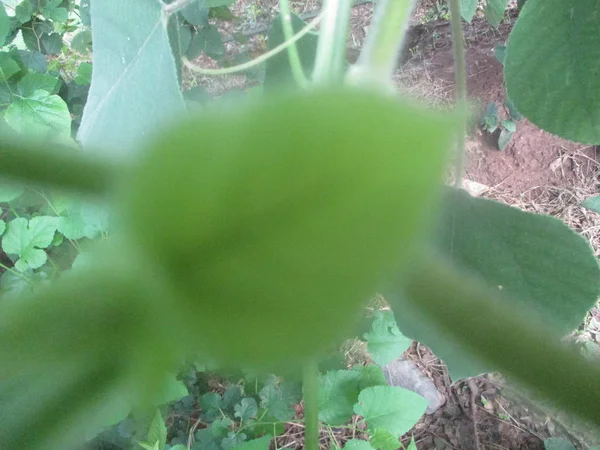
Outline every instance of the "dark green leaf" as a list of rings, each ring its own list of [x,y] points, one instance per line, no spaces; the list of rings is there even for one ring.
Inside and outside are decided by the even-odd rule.
[[[270,450],[270,444],[272,439],[271,435],[266,435],[256,439],[247,441],[237,446],[232,450]]]
[[[10,20],[5,10],[4,5],[0,2],[0,46],[1,48],[10,32]]]
[[[59,33],[52,33],[48,34],[42,34],[39,39],[40,43],[40,50],[43,54],[48,55],[55,55],[61,52],[63,44],[62,37]]]
[[[242,396],[242,392],[239,386],[234,385],[227,388],[223,395],[223,409],[232,409],[241,400]]]
[[[600,196],[593,196],[584,200],[580,205],[588,209],[597,213],[600,213]]]
[[[231,11],[228,6],[211,7],[209,11],[209,17],[219,20],[226,21],[232,21],[236,19],[236,17]]]
[[[498,141],[498,146],[499,150],[505,150],[510,142],[511,139],[514,132],[511,131],[507,129],[502,129],[499,136]]]
[[[359,372],[359,390],[361,391],[366,388],[369,387],[388,384],[384,374],[382,368],[376,365],[368,365],[356,367],[352,370]]]
[[[48,19],[62,24],[66,24],[68,17],[68,10],[64,7],[61,6],[64,0],[47,0],[46,5],[42,8],[41,12],[44,17]]]
[[[92,64],[85,62],[83,62],[79,65],[77,74],[74,79],[75,83],[82,85],[90,84],[92,75]]]
[[[180,11],[184,19],[189,23],[196,26],[203,26],[208,25],[208,18],[209,10],[204,1],[199,1],[197,0],[192,2],[185,7]]]
[[[101,148],[104,156],[119,158],[128,158],[137,150],[141,140],[158,126],[174,120],[177,115],[186,113],[179,85],[176,67],[173,57],[166,25],[163,21],[161,2],[141,0],[94,0],[92,4],[94,56],[95,63],[89,98],[86,104],[78,136],[84,148]],[[160,96],[156,91],[160,85]]]
[[[240,404],[235,405],[235,417],[237,417],[244,422],[250,419],[256,418],[258,411],[258,406],[255,399],[250,397],[248,397],[241,400]]]
[[[205,417],[207,421],[212,421],[221,415],[220,411],[222,407],[222,397],[217,393],[213,392],[209,392],[202,395],[199,401],[200,406],[202,409],[203,417]]]
[[[0,81],[5,81],[7,80],[20,71],[19,65],[17,63],[10,55],[9,53],[5,52],[0,52]]]
[[[19,22],[23,24],[30,21],[31,17],[34,12],[34,8],[32,2],[28,0],[25,0],[15,7],[15,16],[19,21]]]
[[[190,59],[195,59],[203,53],[214,59],[218,59],[225,55],[225,47],[220,33],[216,27],[212,25],[206,25],[197,32],[193,36],[186,55]]]
[[[484,8],[484,12],[487,20],[493,27],[497,28],[504,16],[504,13],[508,5],[509,0],[487,0]]]
[[[470,22],[475,14],[477,8],[478,0],[460,0],[460,12],[462,16],[466,22]]]
[[[411,345],[412,340],[402,335],[398,327],[394,318],[394,314],[390,311],[378,311],[376,314],[372,324],[372,330],[364,335],[364,338],[367,342],[369,354],[374,362],[381,366],[385,366],[400,356]]]
[[[59,81],[57,78],[50,75],[36,72],[29,72],[18,82],[17,86],[20,96],[27,97],[33,95],[36,90],[42,90],[48,92],[49,94],[53,94],[57,92],[59,85]]]
[[[294,410],[293,406],[299,402],[300,398],[300,392],[292,383],[284,383],[279,386],[270,385],[266,386],[260,391],[259,396],[261,400],[260,405],[263,408],[267,409],[269,414],[270,415],[280,421],[284,421],[291,420],[294,415]]]
[[[19,52],[20,58],[25,67],[36,72],[43,73],[47,72],[47,66],[48,66],[46,58],[41,52],[35,51],[20,50]]]
[[[88,27],[91,25],[90,8],[90,0],[81,0],[80,3],[79,9],[80,13],[80,17],[83,25]]]
[[[43,138],[71,136],[71,117],[67,105],[59,96],[50,94],[46,91],[42,90],[36,90],[32,95],[15,100],[7,109],[5,115],[6,122],[17,132],[38,139]]]
[[[92,33],[90,29],[85,29],[76,34],[73,38],[71,42],[71,48],[77,52],[84,54],[89,53],[92,49]]]
[[[192,31],[188,25],[182,24],[179,28],[179,38],[180,54],[186,54],[192,39]]]
[[[248,437],[243,433],[229,432],[226,437],[225,436],[221,442],[221,448],[224,450],[230,450],[242,444]]]
[[[598,66],[600,59],[600,19],[597,0],[566,1],[562,0],[531,0],[526,3],[510,35],[505,66],[505,76],[508,94],[520,112],[540,128],[570,140],[590,144],[600,144],[600,107],[600,70]],[[540,67],[543,67],[547,76],[540,76]]]

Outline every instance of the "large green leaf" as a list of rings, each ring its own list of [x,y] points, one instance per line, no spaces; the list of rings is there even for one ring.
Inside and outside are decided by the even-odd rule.
[[[300,392],[290,383],[284,383],[280,386],[270,385],[265,386],[259,393],[260,400],[260,406],[268,411],[268,414],[280,421],[286,421],[291,420],[294,414],[294,410],[293,405],[300,401]]]
[[[570,140],[591,144],[600,144],[600,46],[600,19],[599,6],[597,0],[528,0],[520,14],[519,18],[509,37],[504,70],[508,94],[520,112],[532,122],[541,128]],[[543,66],[544,76],[539,72]]]
[[[62,24],[66,24],[68,17],[68,9],[62,6],[64,4],[63,0],[47,0],[41,11],[44,17],[48,19]]]
[[[350,333],[367,299],[374,294],[383,276],[395,273],[402,264],[409,261],[432,210],[431,202],[437,195],[447,145],[454,133],[455,121],[369,91],[333,88],[272,97],[217,110],[216,114],[192,118],[166,134],[154,144],[123,190],[124,198],[122,210],[133,239],[187,296],[185,319],[198,335],[198,349],[211,358],[262,365],[299,362],[302,358],[326,351]],[[156,214],[162,207],[169,211],[186,210],[186,221]],[[311,331],[298,340],[297,330],[304,327],[310,323]],[[211,315],[201,314],[210,298]],[[378,233],[370,232],[373,223],[378,223]]]
[[[399,445],[399,441],[398,437],[386,429],[382,428],[376,428],[370,431],[370,435],[369,440],[371,446],[379,450],[397,450]]]
[[[9,53],[5,52],[0,52],[0,82],[7,80],[20,71],[19,65],[17,63],[10,55]]]
[[[289,60],[288,52],[284,51],[268,59],[266,65],[266,69],[264,85],[266,89],[277,88],[284,86],[294,85],[295,83]],[[312,72],[315,60],[318,41],[318,35],[311,32],[302,37],[296,44],[303,70],[308,76]],[[277,15],[274,19],[268,35],[268,49],[270,50],[282,44],[285,40],[282,25],[281,15]],[[296,15],[292,13],[292,26],[295,33],[299,31],[306,26],[306,23]]]
[[[470,22],[475,14],[477,8],[478,0],[460,0],[460,12],[465,21]]]
[[[485,15],[487,20],[493,27],[497,27],[500,23],[504,17],[504,13],[508,5],[509,0],[487,0],[484,9]]]
[[[16,218],[9,222],[7,231],[2,240],[2,248],[6,253],[15,255],[19,257],[15,264],[15,268],[20,271],[24,271],[29,268],[35,269],[41,267],[47,260],[47,255],[43,249],[50,245],[57,227],[57,218],[48,216],[37,216],[28,221],[24,218]]]
[[[359,381],[360,375],[358,371],[342,370],[337,371],[330,371],[319,377],[319,419],[327,424],[332,426],[341,425],[350,420],[353,413],[353,406],[357,402],[359,393]]]
[[[60,81],[54,76],[47,74],[35,72],[29,72],[17,83],[17,87],[21,96],[26,97],[32,96],[36,90],[42,90],[52,94],[56,93]]]
[[[404,336],[399,330],[392,311],[378,311],[372,324],[372,330],[363,336],[367,342],[369,354],[374,362],[381,366],[385,366],[400,356],[411,345],[412,340]]]
[[[372,432],[378,429],[382,429],[386,430],[396,437],[399,437],[408,431],[414,426],[424,413],[427,406],[427,402],[424,398],[413,392],[399,387],[389,386],[377,386],[364,389],[359,396],[358,402],[354,407],[355,413],[363,417],[366,422],[368,430]]]
[[[10,31],[10,20],[7,14],[5,9],[4,4],[0,3],[0,48],[3,45]]]
[[[190,3],[180,11],[181,14],[185,20],[189,23],[193,25],[200,26],[208,25],[208,20],[209,8],[206,6],[204,1],[199,1],[197,0]]]
[[[172,56],[166,24],[163,20],[161,2],[142,0],[94,0],[91,5],[92,29],[94,48],[94,67],[91,86],[78,135],[84,148],[100,148],[109,156],[123,158],[131,156],[141,141],[151,135],[158,126],[174,121],[176,117],[185,112],[185,107],[179,86],[175,62]]]
[[[70,136],[71,132],[71,117],[67,106],[63,99],[44,90],[36,90],[29,96],[17,99],[7,108],[5,115],[5,119],[9,126],[19,133],[37,139]]]
[[[461,267],[477,275],[491,287],[504,293],[516,311],[525,314],[529,311],[552,326],[559,334],[565,334],[578,326],[587,312],[594,304],[600,291],[600,271],[588,243],[556,218],[530,213],[486,199],[470,197],[466,192],[448,188],[438,229],[438,247]],[[492,370],[491,366],[480,363],[472,358],[427,319],[413,316],[410,304],[400,296],[385,296],[393,305],[399,327],[405,334],[430,346],[435,353],[448,364],[454,379],[472,376]]]

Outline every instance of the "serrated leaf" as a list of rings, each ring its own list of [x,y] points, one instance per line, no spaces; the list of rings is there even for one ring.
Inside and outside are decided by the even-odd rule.
[[[239,403],[242,397],[242,392],[239,386],[229,386],[226,390],[223,395],[223,409],[231,409],[238,403]]]
[[[386,429],[381,428],[377,428],[370,433],[369,441],[372,446],[373,447],[379,450],[397,450],[400,445],[398,437],[394,435]]]
[[[511,139],[514,133],[509,130],[505,129],[502,129],[499,136],[498,141],[498,146],[499,150],[505,150],[510,142]]]
[[[538,127],[567,139],[588,144],[600,144],[600,107],[600,79],[597,65],[600,60],[600,17],[596,0],[565,1],[561,0],[527,0],[511,33],[508,45],[504,72],[508,95],[522,114]],[[548,76],[539,77],[539,68],[543,66]]]
[[[236,446],[233,450],[269,450],[272,437],[271,435],[266,435],[256,439],[251,440],[245,442],[240,445]]]
[[[372,324],[372,331],[363,335],[367,343],[369,353],[374,362],[381,366],[385,366],[395,359],[402,355],[402,353],[410,347],[412,340],[404,336],[399,330],[392,311],[377,311]]]
[[[260,406],[268,410],[269,415],[281,421],[291,420],[293,417],[295,412],[293,406],[299,402],[300,398],[300,393],[295,386],[289,383],[284,383],[279,386],[270,385],[266,386],[258,393],[261,400]]]
[[[36,90],[42,90],[52,94],[56,93],[60,81],[55,77],[48,74],[33,72],[28,72],[17,84],[20,96],[27,97],[32,96]]]
[[[56,137],[68,137],[71,133],[71,117],[67,106],[63,99],[57,95],[51,94],[43,90],[37,90],[29,96],[17,99],[7,108],[4,117],[9,126],[19,133],[23,134],[35,139],[44,139]]]
[[[7,80],[20,71],[20,68],[16,61],[12,58],[9,53],[5,52],[0,52],[0,81],[4,81]]]
[[[484,9],[485,16],[487,21],[491,25],[496,29],[504,17],[504,13],[508,5],[509,0],[487,0]]]
[[[368,442],[364,440],[356,439],[349,439],[344,445],[343,450],[375,450],[375,448]]]
[[[586,199],[581,203],[581,206],[600,214],[600,196],[594,196]]]
[[[5,9],[4,4],[0,3],[0,47],[2,47],[10,31],[10,20],[7,14]]]
[[[357,402],[360,389],[359,390],[360,372],[352,370],[340,370],[338,371],[330,371],[319,377],[319,387],[318,391],[319,405],[319,419],[331,426],[341,425],[350,420],[353,413],[353,406]]]
[[[166,444],[167,434],[167,429],[164,421],[159,410],[157,410],[153,419],[150,425],[147,437],[147,442],[154,446],[158,450],[162,450]]]
[[[478,0],[460,0],[459,7],[460,5],[460,13],[466,22],[470,22],[475,14],[477,8]]]
[[[221,442],[221,448],[224,450],[230,450],[242,444],[247,438],[246,434],[242,433],[229,432],[226,437],[225,436]]]
[[[447,189],[437,233],[437,244],[440,251],[452,258],[454,263],[477,276],[491,288],[501,291],[513,309],[524,314],[533,314],[548,324],[559,334],[566,334],[578,327],[589,309],[595,304],[600,288],[600,272],[597,261],[587,242],[557,218],[534,214],[490,200],[472,197],[462,190]],[[448,365],[453,380],[470,377],[497,369],[474,358],[424,318],[415,316],[409,302],[397,294],[382,292],[395,311],[403,311],[395,317],[403,333],[426,345]]]
[[[257,417],[258,410],[258,406],[256,400],[250,397],[248,397],[241,400],[240,404],[235,405],[234,409],[235,411],[235,417],[237,417],[243,422]]]
[[[216,27],[212,25],[206,25],[193,35],[191,43],[189,45],[186,55],[189,59],[195,59],[203,53],[214,59],[218,59],[225,55],[225,47],[220,33]]]
[[[203,417],[208,421],[212,421],[221,415],[220,411],[222,406],[222,397],[217,393],[213,392],[209,392],[202,395],[199,400],[199,404],[202,410]]]
[[[394,386],[376,386],[362,390],[359,396],[358,402],[354,407],[355,413],[363,417],[371,433],[380,428],[386,430],[396,437],[399,437],[408,431],[415,425],[425,412],[427,405],[427,400],[415,393],[406,389]]]
[[[208,20],[209,8],[205,5],[205,1],[199,1],[197,0],[190,3],[180,11],[181,14],[185,20],[189,23],[193,25],[200,26],[208,25]]]
[[[74,80],[76,84],[83,85],[90,84],[92,75],[92,64],[84,62],[79,65],[77,74]]]
[[[24,218],[17,218],[12,220],[8,223],[7,230],[2,239],[2,248],[6,253],[15,255],[19,257],[15,264],[15,268],[22,272],[29,268],[34,269],[41,267],[47,260],[47,256],[43,249],[49,246],[52,241],[57,228],[57,218],[48,216],[37,216],[28,221]]]
[[[186,112],[179,85],[176,67],[172,54],[166,23],[163,23],[162,2],[142,0],[94,0],[91,4],[91,15],[93,19],[94,67],[91,86],[78,134],[79,139],[85,149],[102,148],[103,156],[121,159],[130,157],[136,152],[141,141],[156,127],[172,120],[178,115]],[[156,95],[156,87],[160,85],[160,95]]]

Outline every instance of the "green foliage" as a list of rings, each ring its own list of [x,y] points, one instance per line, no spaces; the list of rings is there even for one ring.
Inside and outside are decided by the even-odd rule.
[[[500,23],[503,19],[505,10],[510,0],[487,0],[484,9],[485,15],[487,20],[493,27],[497,28]]]
[[[600,213],[600,196],[593,196],[588,198],[581,203],[581,206],[586,208],[597,213]]]
[[[590,144],[600,144],[600,131],[596,124],[600,121],[600,80],[597,63],[600,59],[600,35],[597,31],[600,24],[597,1],[584,0],[573,3],[556,0],[530,0],[525,4],[511,33],[508,44],[505,68],[505,76],[508,93],[520,112],[536,125],[550,132],[574,141]],[[539,77],[540,66],[551,76]]]
[[[405,337],[399,330],[393,315],[392,311],[378,311],[372,324],[372,331],[363,335],[367,342],[370,355],[374,362],[381,366],[385,366],[401,355],[410,345],[412,340]]]
[[[575,450],[575,448],[570,441],[560,438],[549,438],[544,440],[544,448],[547,450]]]
[[[474,15],[477,9],[478,0],[460,0],[460,9],[461,15],[465,21],[470,22]]]

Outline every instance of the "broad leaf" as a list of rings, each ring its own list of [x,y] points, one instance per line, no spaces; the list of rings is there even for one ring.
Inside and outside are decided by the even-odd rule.
[[[233,450],[270,450],[270,445],[272,438],[270,435],[265,435],[260,438],[247,441],[235,447]]]
[[[27,0],[23,0],[16,6],[15,11],[15,16],[22,24],[30,21],[31,17],[34,12],[33,2]]]
[[[397,450],[399,446],[399,438],[393,434],[389,431],[383,428],[377,428],[371,431],[369,441],[372,446],[379,450]]]
[[[220,394],[214,392],[210,392],[202,395],[199,400],[200,408],[201,406],[203,414],[209,422],[220,416],[220,411],[222,407],[222,398]]]
[[[48,65],[46,57],[41,53],[37,51],[19,50],[19,55],[21,60],[25,67],[36,72],[43,73],[47,72]]]
[[[349,439],[344,445],[343,450],[375,450],[375,448],[368,442],[363,440],[357,439]]]
[[[167,434],[167,429],[164,421],[161,415],[160,411],[157,410],[153,420],[150,425],[147,438],[147,442],[155,446],[158,450],[162,450],[166,444]]]
[[[223,395],[223,409],[233,409],[236,404],[239,403],[242,398],[242,389],[238,386],[234,385],[227,388]]]
[[[507,148],[514,133],[514,132],[509,130],[505,128],[501,130],[498,140],[498,148],[503,151]]]
[[[48,19],[58,23],[65,24],[68,19],[68,10],[61,6],[64,0],[47,0],[46,4],[41,11],[43,16]]]
[[[197,0],[192,2],[182,9],[180,12],[184,19],[189,23],[193,25],[199,26],[203,26],[208,25],[208,20],[209,8],[205,4],[205,0]]]
[[[372,331],[363,335],[367,343],[369,353],[374,362],[381,366],[385,366],[397,358],[401,356],[404,351],[408,349],[412,342],[412,340],[404,336],[399,330],[395,320],[394,315],[391,311],[378,311],[372,324]]]
[[[294,415],[294,410],[293,405],[297,404],[300,400],[300,393],[293,384],[285,382],[279,386],[270,385],[266,386],[258,393],[261,400],[260,404],[261,408],[267,409],[269,415],[280,421],[284,421],[291,420]]]
[[[478,0],[460,0],[460,4],[459,2],[461,16],[463,17],[466,22],[470,22],[475,14],[477,8]]]
[[[68,137],[71,133],[71,117],[67,106],[63,99],[56,95],[50,94],[44,90],[36,90],[29,96],[17,99],[7,108],[5,115],[5,119],[9,126],[19,133],[29,136],[36,139],[46,139],[56,137]]]
[[[17,85],[20,95],[24,97],[33,96],[36,90],[43,90],[50,94],[55,94],[59,85],[59,80],[55,77],[48,74],[35,72],[29,72],[19,81]]]
[[[85,54],[91,51],[92,47],[92,34],[91,30],[87,29],[81,31],[72,38],[71,44],[71,48],[76,51],[82,54]]]
[[[600,59],[600,17],[597,0],[566,1],[562,0],[528,0],[522,10],[509,38],[504,71],[508,95],[521,113],[540,128],[567,139],[588,144],[600,144],[600,77],[597,72]],[[540,76],[540,67],[544,68],[545,76]]]
[[[438,245],[441,251],[450,256],[457,265],[477,275],[491,287],[505,294],[515,311],[525,314],[530,311],[553,327],[557,333],[566,334],[578,326],[589,309],[595,304],[600,288],[600,271],[596,260],[587,242],[556,218],[529,213],[491,200],[470,197],[466,192],[448,189],[443,206],[442,215],[438,230]],[[454,379],[465,378],[496,369],[475,360],[425,318],[414,316],[409,302],[400,295],[383,293],[398,313],[396,319],[403,333],[429,346],[448,366]]]
[[[189,59],[195,59],[203,53],[214,59],[218,59],[224,56],[225,52],[225,47],[220,33],[216,27],[212,25],[206,25],[193,35],[191,42],[188,47],[186,55]]]
[[[235,405],[234,409],[235,411],[235,417],[238,417],[242,422],[246,421],[250,419],[256,418],[258,410],[258,406],[256,401],[254,398],[248,397],[241,400],[240,404]]]
[[[411,429],[417,422],[425,412],[427,405],[427,401],[422,397],[413,392],[399,387],[387,386],[377,386],[364,389],[359,396],[358,402],[354,407],[355,413],[363,417],[367,424],[368,429],[371,433],[380,428],[387,431],[396,437],[399,437]]]
[[[92,29],[94,48],[94,67],[91,86],[78,135],[84,149],[101,148],[105,157],[130,158],[142,140],[146,139],[157,127],[170,122],[186,111],[179,86],[175,63],[173,59],[166,25],[163,21],[162,3],[158,1],[136,0],[95,0],[91,3]],[[160,87],[160,95],[157,95],[156,87]]]
[[[77,74],[74,79],[75,83],[81,85],[90,84],[92,75],[92,64],[84,62],[79,65]]]
[[[4,4],[0,3],[0,47],[2,47],[10,31],[10,20],[7,14],[5,9]]]
[[[358,371],[360,375],[359,380],[359,390],[363,391],[362,390],[369,387],[380,385],[386,385],[388,384],[382,368],[376,365],[367,365],[353,368],[353,371]]]
[[[341,425],[348,421],[352,417],[354,404],[357,402],[360,391],[359,386],[360,375],[358,371],[344,370],[330,371],[319,377],[319,387],[318,391],[319,399],[319,420],[320,420],[331,426]]]
[[[227,436],[223,438],[220,445],[223,450],[230,450],[242,444],[246,440],[247,436],[243,433],[236,433],[230,431]]]
[[[18,259],[15,264],[15,268],[20,271],[24,271],[30,268],[34,269],[42,266],[47,260],[47,255],[43,249],[50,245],[57,227],[57,220],[55,217],[43,216],[37,216],[28,221],[24,218],[18,218],[14,219],[8,223],[7,231],[2,238],[2,247],[4,252],[18,256]]]
[[[508,5],[509,0],[487,0],[484,9],[485,15],[487,20],[493,27],[497,28],[504,16],[504,13]]]
[[[10,54],[6,52],[0,52],[0,82],[7,80],[20,71],[19,65],[17,63],[13,58],[11,58]]]
[[[581,204],[581,206],[586,208],[597,213],[600,213],[600,196],[593,196],[584,200]]]

